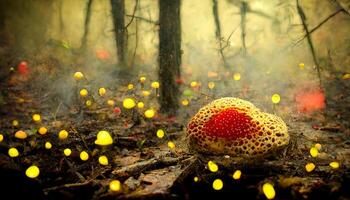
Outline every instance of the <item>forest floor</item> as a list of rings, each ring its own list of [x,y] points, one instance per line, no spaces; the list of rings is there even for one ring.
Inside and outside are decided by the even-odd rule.
[[[83,102],[78,101],[77,106],[68,106],[58,100],[58,104],[48,103],[53,95],[49,89],[37,88],[25,81],[16,80],[14,85],[10,76],[2,85],[2,105],[0,111],[1,132],[5,138],[0,144],[0,165],[1,195],[11,195],[12,199],[23,197],[31,199],[116,199],[186,199],[231,197],[244,197],[244,199],[266,199],[261,189],[263,183],[272,182],[276,191],[276,199],[350,199],[350,134],[348,120],[339,121],[337,117],[339,113],[348,116],[350,111],[345,103],[335,106],[338,110],[333,109],[326,118],[324,112],[306,117],[298,117],[290,116],[287,122],[292,140],[283,152],[260,159],[247,160],[221,156],[197,155],[189,151],[186,140],[186,122],[191,115],[185,113],[180,117],[165,117],[158,114],[154,119],[146,119],[135,110],[133,114],[123,111],[118,115],[109,106],[96,106],[87,110]],[[112,135],[115,143],[109,147],[101,148],[93,143],[99,130],[108,130]],[[31,179],[25,176],[26,169],[33,163],[40,168],[39,178]],[[317,158],[312,158],[308,150],[318,142],[323,146]],[[115,179],[121,181],[122,189],[118,192],[109,191],[109,182]],[[212,181],[217,178],[223,179],[224,189],[217,191],[212,188]],[[12,135],[19,129],[26,131],[29,137],[24,140],[17,139]],[[206,166],[210,159],[219,165],[219,171],[215,173],[209,171]],[[7,155],[9,147],[17,147],[20,153],[20,157],[12,158]],[[115,102],[122,102],[123,88],[113,91]],[[63,141],[59,140],[57,134],[62,129],[69,131],[69,138]],[[99,164],[98,159],[99,155],[106,155],[109,159],[109,165],[105,166]],[[317,166],[313,172],[306,172],[305,165],[311,161]],[[189,113],[195,113],[204,102],[193,100],[193,110]],[[78,155],[84,149],[91,157],[86,161],[82,161]],[[242,177],[238,180],[232,179],[232,173],[238,169],[242,171]],[[33,113],[40,113],[42,118],[39,124],[32,121]],[[36,130],[41,126],[47,127],[48,133],[40,136]],[[167,135],[161,139],[155,135],[158,129],[163,129]],[[72,154],[68,158],[62,154],[64,148],[72,148]],[[340,163],[339,169],[332,169],[329,165],[333,160]],[[47,140],[52,143],[52,149],[45,149],[44,144]],[[172,141],[176,146],[170,149],[167,141]],[[12,120],[18,120],[19,125],[13,127]],[[194,177],[198,177],[198,181],[194,181]]]

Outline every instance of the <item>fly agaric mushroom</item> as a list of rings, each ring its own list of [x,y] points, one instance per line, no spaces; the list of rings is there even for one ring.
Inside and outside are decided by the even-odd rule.
[[[199,111],[190,121],[187,127],[187,133],[189,137],[189,142],[190,148],[198,152],[204,153],[221,154],[227,154],[235,156],[258,156],[288,144],[289,140],[289,136],[286,124],[284,123],[282,119],[274,115],[262,112],[250,102],[236,98],[228,97],[215,100],[202,108]]]

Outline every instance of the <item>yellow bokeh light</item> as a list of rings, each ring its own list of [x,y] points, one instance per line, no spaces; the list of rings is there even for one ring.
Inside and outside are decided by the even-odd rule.
[[[184,106],[188,106],[189,104],[189,100],[185,99],[184,98],[181,102],[182,105]]]
[[[113,139],[108,131],[106,131],[102,130],[104,131],[99,131],[97,135],[97,139],[95,140],[95,144],[98,145],[104,146],[111,145],[113,143]]]
[[[193,80],[190,84],[191,87],[195,87],[199,86],[198,82],[194,81]]]
[[[112,180],[109,184],[109,189],[112,191],[117,192],[121,190],[121,184],[119,180]]]
[[[47,149],[51,149],[52,148],[52,144],[49,142],[45,142],[45,148]]]
[[[89,159],[89,155],[86,151],[82,151],[80,154],[80,159],[83,161],[85,161]]]
[[[17,127],[19,125],[19,121],[17,120],[13,120],[12,122],[12,126]]]
[[[167,144],[170,149],[174,149],[175,147],[175,143],[171,141],[170,140]]]
[[[156,133],[157,137],[161,139],[162,138],[163,138],[165,134],[164,130],[160,129],[158,129]]]
[[[344,80],[350,79],[350,74],[348,73],[347,73],[343,75],[342,78]]]
[[[60,131],[58,136],[60,137],[58,138],[62,140],[67,138],[69,133],[65,130],[62,130]]]
[[[237,72],[238,73],[234,73],[233,78],[235,81],[239,81],[241,78],[241,74]]]
[[[194,182],[198,182],[199,180],[200,179],[196,176],[193,178]]]
[[[155,82],[157,81],[151,83],[151,87],[155,89],[158,89],[160,85],[159,82]]]
[[[305,166],[306,171],[308,172],[312,172],[315,168],[316,167],[314,163],[307,163]]]
[[[298,65],[300,69],[304,69],[305,68],[305,64],[303,63],[299,63],[299,65]]]
[[[208,84],[208,88],[211,89],[215,88],[215,83],[213,82],[209,82]]]
[[[148,90],[143,90],[142,93],[142,95],[146,97],[150,95],[152,93]]]
[[[310,155],[313,157],[317,157],[318,155],[318,149],[316,147],[312,147],[311,149],[310,147]]]
[[[210,160],[207,164],[208,168],[211,172],[217,172],[219,168],[218,167],[218,166],[215,162],[211,161]]]
[[[241,170],[236,170],[233,174],[233,179],[237,180],[241,178],[242,173]]]
[[[276,194],[276,193],[272,184],[270,183],[264,183],[263,187],[262,188],[263,192],[267,199],[274,199]]]
[[[334,162],[330,162],[329,165],[332,169],[338,169],[340,166],[339,162],[333,161]]]
[[[46,127],[41,127],[38,129],[38,133],[41,135],[45,135],[47,132],[48,131]]]
[[[33,121],[36,122],[40,122],[41,118],[42,117],[38,114],[34,114],[32,117]]]
[[[39,176],[40,172],[39,168],[37,166],[33,165],[28,168],[27,169],[25,173],[27,177],[31,178],[35,178]]]
[[[317,143],[313,146],[319,151],[322,149],[322,145],[319,143]]]
[[[127,109],[131,109],[135,107],[136,105],[135,101],[133,101],[135,100],[131,98],[127,98],[123,100],[123,107]]]
[[[113,100],[108,100],[107,103],[109,106],[114,106],[115,105],[115,101]]]
[[[144,103],[142,102],[138,102],[137,105],[137,107],[141,109],[144,108]]]
[[[281,98],[279,94],[273,94],[271,98],[272,103],[277,104],[280,102]]]
[[[13,147],[14,148],[10,148],[8,151],[8,155],[11,157],[18,157],[19,155],[19,153],[17,149]]]
[[[86,89],[81,89],[79,93],[80,93],[80,96],[85,97],[88,95],[88,90]]]
[[[65,150],[64,148],[64,152],[63,150],[64,155],[68,157],[69,156],[70,156],[72,152],[71,149],[67,148]]]
[[[98,92],[100,96],[104,96],[106,93],[106,89],[102,87],[98,89]]]
[[[15,138],[22,139],[26,139],[27,137],[27,133],[21,130],[17,131],[15,134]]]
[[[106,156],[100,156],[98,160],[101,165],[106,166],[109,164],[108,159]]]
[[[127,87],[128,89],[129,90],[130,90],[134,89],[134,85],[130,83],[130,85],[129,83]]]
[[[146,81],[146,77],[145,76],[141,76],[139,80],[140,80],[141,83],[144,83]]]
[[[0,142],[2,142],[4,138],[3,134],[0,134]]]
[[[82,72],[75,72],[74,75],[74,79],[77,80],[81,80],[84,76]]]
[[[90,107],[92,105],[92,101],[91,100],[87,100],[85,103],[87,107]]]
[[[215,179],[213,182],[212,186],[214,190],[221,190],[223,187],[223,181],[220,179]]]
[[[151,119],[149,118],[153,118],[154,117],[156,112],[154,111],[156,110],[151,109],[147,109],[144,113],[145,117]]]

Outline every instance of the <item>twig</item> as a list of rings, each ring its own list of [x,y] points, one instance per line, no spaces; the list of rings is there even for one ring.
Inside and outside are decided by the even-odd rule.
[[[78,136],[82,141],[84,145],[85,148],[88,149],[89,149],[87,144],[85,140],[77,130],[73,127],[71,127],[71,129],[77,136],[78,134]]]
[[[142,21],[156,25],[159,25],[159,22],[158,21],[154,21],[150,19],[145,18],[140,16],[135,16],[126,14],[125,16],[128,17],[133,17]]]
[[[128,24],[125,26],[125,29],[129,28],[128,27],[133,21],[134,20],[136,11],[138,6],[139,0],[135,0],[135,5],[133,11],[132,17]]]

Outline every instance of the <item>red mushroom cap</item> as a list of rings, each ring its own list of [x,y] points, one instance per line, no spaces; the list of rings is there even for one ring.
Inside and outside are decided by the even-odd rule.
[[[263,154],[278,147],[288,144],[289,138],[287,127],[281,118],[274,115],[262,112],[251,103],[237,98],[226,97],[214,101],[200,109],[198,113],[192,118],[188,125],[187,130],[190,140],[190,148],[199,152],[217,154],[224,154],[246,156],[251,156]]]

